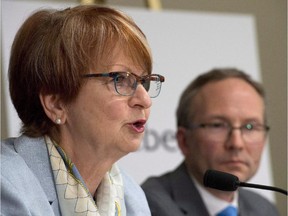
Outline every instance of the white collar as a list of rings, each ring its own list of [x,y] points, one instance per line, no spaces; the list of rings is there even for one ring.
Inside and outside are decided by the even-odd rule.
[[[229,205],[231,205],[237,208],[238,208],[238,192],[236,191],[233,199],[232,202],[228,202],[221,199],[213,195],[204,188],[192,175],[191,173],[190,175],[191,179],[194,183],[199,192],[206,207],[208,211],[210,216],[214,216]]]

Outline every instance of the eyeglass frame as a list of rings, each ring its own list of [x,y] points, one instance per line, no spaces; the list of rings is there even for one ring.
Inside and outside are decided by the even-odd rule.
[[[142,81],[145,81],[152,76],[156,76],[158,77],[156,81],[159,81],[161,85],[159,91],[157,95],[152,97],[149,95],[152,98],[155,98],[160,94],[161,90],[162,83],[165,81],[165,77],[159,74],[150,74],[142,76],[139,76],[131,72],[125,71],[112,71],[114,72],[100,73],[95,73],[83,74],[82,77],[84,78],[103,77],[109,77],[113,78],[114,86],[115,90],[119,95],[124,96],[132,96],[135,92],[139,82],[140,82],[147,92],[149,94],[149,90],[147,90],[143,84],[144,82]],[[125,73],[131,75],[132,75],[136,78],[136,82],[133,85],[133,92],[130,94],[122,94],[118,91],[116,83],[116,77],[121,73]],[[153,81],[155,81],[154,79]]]
[[[201,123],[199,124],[192,124],[187,128],[190,129],[206,129],[210,127],[210,129],[217,129],[216,124],[221,125],[219,124],[225,125],[225,130],[227,130],[226,135],[226,140],[228,140],[231,136],[233,130],[240,130],[241,136],[243,140],[247,143],[247,140],[243,137],[243,133],[244,129],[247,129],[247,131],[252,130],[247,127],[249,125],[253,126],[252,127],[253,130],[253,127],[261,127],[257,129],[254,129],[254,131],[262,131],[264,132],[263,141],[265,140],[268,132],[269,132],[270,128],[268,125],[262,124],[256,124],[248,123],[244,124],[239,127],[233,127],[231,124],[227,123]],[[225,139],[222,140],[225,141]]]

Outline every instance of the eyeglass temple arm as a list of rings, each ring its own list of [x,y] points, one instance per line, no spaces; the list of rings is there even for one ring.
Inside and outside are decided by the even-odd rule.
[[[137,78],[141,80],[141,81],[146,79],[149,78],[149,80],[164,82],[165,81],[165,77],[161,75],[157,74],[149,74],[151,75],[147,75],[143,77],[141,77],[137,76]]]

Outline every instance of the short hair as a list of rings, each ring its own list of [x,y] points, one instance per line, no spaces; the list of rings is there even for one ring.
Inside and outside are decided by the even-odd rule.
[[[49,9],[44,9],[34,12],[23,24],[18,31],[12,44],[10,60],[8,72],[10,95],[15,108],[22,122],[21,132],[29,136],[36,137],[51,133],[51,130],[57,131],[55,124],[47,117],[42,107],[39,97],[39,93],[48,94],[57,94],[66,103],[72,102],[76,97],[84,82],[80,75],[91,72],[102,61],[109,58],[116,46],[120,46],[121,50],[135,63],[139,64],[149,75],[152,71],[152,57],[149,45],[144,34],[131,18],[122,12],[118,10],[107,7],[101,7],[94,5],[81,5],[73,8],[68,8],[63,10]]]
[[[200,75],[189,84],[186,88],[181,95],[176,113],[177,127],[181,126],[187,128],[189,127],[190,122],[194,117],[193,109],[190,108],[193,107],[194,99],[197,94],[200,90],[202,88],[209,83],[219,81],[230,78],[237,78],[242,80],[250,84],[263,99],[265,103],[265,94],[263,86],[259,82],[252,80],[251,76],[242,71],[235,68],[216,68]],[[264,116],[265,119],[265,113]]]

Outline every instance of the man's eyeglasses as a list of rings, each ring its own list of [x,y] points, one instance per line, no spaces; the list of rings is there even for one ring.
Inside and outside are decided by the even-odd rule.
[[[162,84],[165,80],[164,76],[159,75],[157,74],[153,74],[141,76],[139,76],[133,73],[127,72],[108,72],[110,73],[88,74],[84,74],[83,76],[84,78],[99,77],[109,77],[113,78],[115,90],[120,95],[126,96],[130,96],[133,95],[137,87],[138,83],[139,83],[144,87],[151,98],[154,98],[158,96],[161,90],[161,86]]]
[[[262,142],[264,142],[267,134],[270,128],[266,125],[249,123],[243,125],[239,127],[234,127],[227,123],[204,123],[196,125],[191,124],[190,129],[202,129],[206,131],[205,136],[210,140],[221,142],[225,142],[231,135],[233,130],[240,130],[241,132],[242,137],[245,143],[250,144]]]

